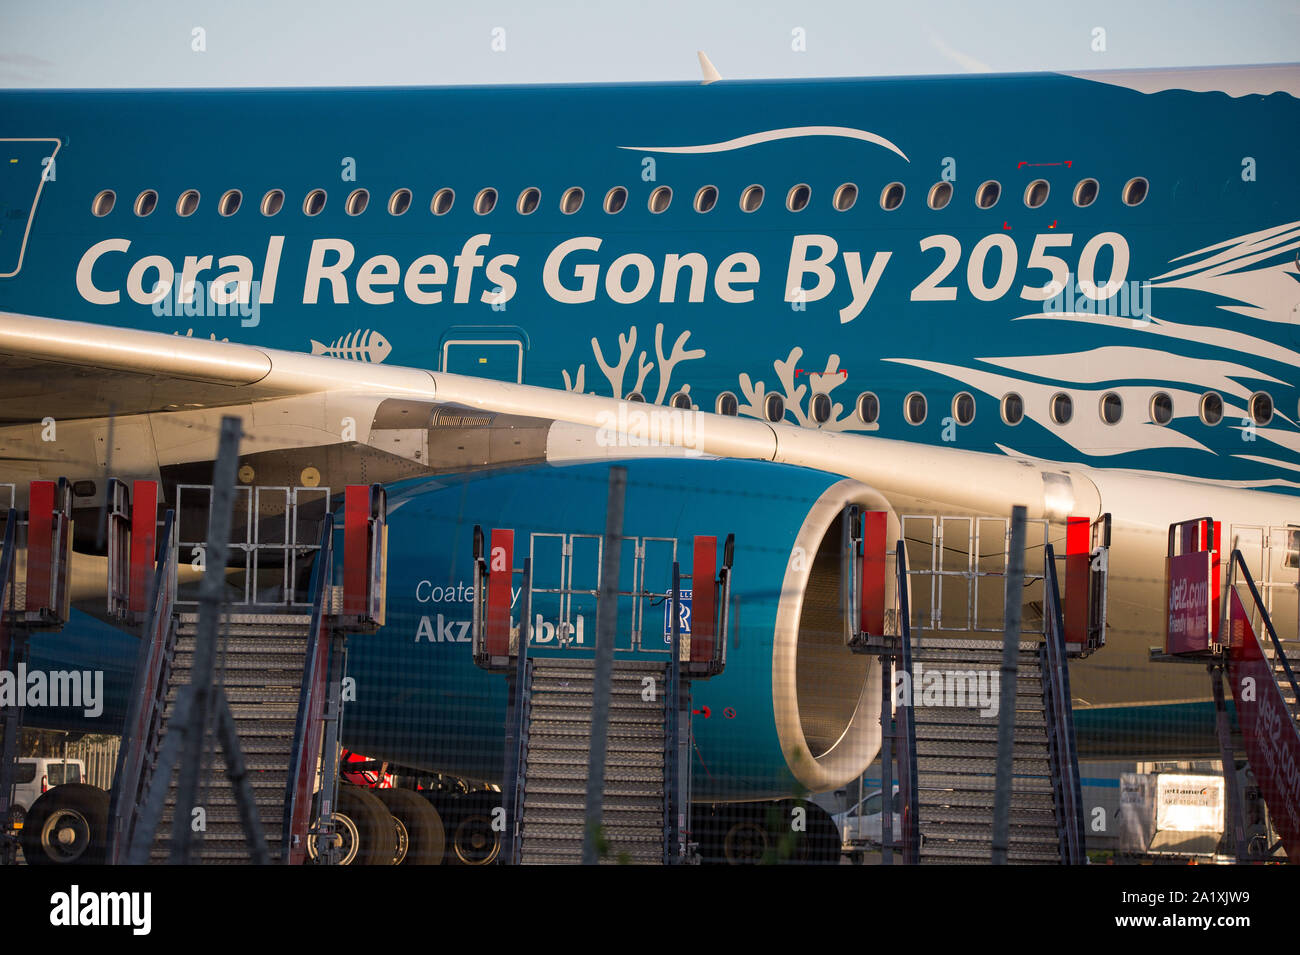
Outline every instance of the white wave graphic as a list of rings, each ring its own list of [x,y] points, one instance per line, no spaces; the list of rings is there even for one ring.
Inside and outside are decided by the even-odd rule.
[[[1295,463],[1258,455],[1234,454],[1232,457],[1256,463],[1261,463],[1271,465],[1276,467],[1296,471],[1300,471],[1300,464]]]
[[[1055,312],[1051,313],[1033,313],[1016,317],[1011,321],[1044,320],[1061,320],[1130,329],[1148,334],[1172,338],[1182,342],[1196,342],[1300,367],[1300,352],[1279,345],[1274,342],[1244,333],[1213,326],[1192,325],[1172,322],[1152,316],[1145,320],[1082,312]]]
[[[1222,309],[1269,322],[1288,323],[1297,321],[1294,314],[1297,297],[1297,278],[1300,273],[1293,258],[1281,259],[1260,268],[1250,267],[1300,249],[1300,240],[1291,241],[1299,234],[1300,221],[1245,235],[1175,258],[1173,262],[1218,250],[1217,254],[1199,262],[1179,267],[1149,280],[1149,288],[1179,288],[1200,291],[1235,300],[1246,305],[1219,305]]]
[[[774,141],[811,137],[831,137],[853,139],[881,146],[895,153],[906,161],[911,161],[893,142],[877,134],[856,128],[837,126],[802,126],[775,129],[751,134],[720,142],[707,144],[674,146],[621,146],[617,148],[634,151],[682,154],[703,154],[725,152]]]

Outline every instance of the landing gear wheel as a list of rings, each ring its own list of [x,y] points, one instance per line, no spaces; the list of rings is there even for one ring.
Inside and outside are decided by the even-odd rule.
[[[90,785],[71,783],[55,787],[38,798],[27,814],[21,836],[24,857],[29,865],[98,865],[104,862],[107,837],[108,793]]]
[[[397,838],[394,820],[381,801],[369,790],[347,783],[340,783],[336,810],[334,814],[335,841],[340,853],[335,864],[348,865],[392,865],[397,855]],[[317,859],[320,849],[314,837],[308,837],[308,853],[310,858]]]
[[[725,863],[731,865],[752,865],[762,863],[772,847],[772,843],[767,828],[762,819],[752,815],[746,815],[732,822],[726,829],[722,841],[723,858]]]
[[[393,858],[391,862],[392,865],[400,865],[406,858],[409,846],[409,838],[407,830],[401,819],[390,814],[394,831],[394,837],[395,845]]]
[[[457,800],[453,807],[455,813],[448,842],[448,863],[455,865],[487,865],[495,862],[500,854],[503,834],[494,828],[494,811],[497,807],[499,796],[469,794]]]
[[[442,820],[438,812],[428,800],[411,790],[399,789],[380,789],[373,792],[403,827],[407,842],[405,854],[398,864],[411,865],[437,865],[442,863],[446,841]]]

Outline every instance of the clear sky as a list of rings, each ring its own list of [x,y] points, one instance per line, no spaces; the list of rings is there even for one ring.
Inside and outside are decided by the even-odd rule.
[[[63,0],[0,0],[0,87],[124,87],[414,85],[691,80],[700,77],[695,50],[704,49],[725,78],[840,76],[1003,71],[1070,70],[1287,62],[1300,61],[1300,2],[1296,0],[1108,0],[1066,3],[1061,0],[726,0],[652,0],[648,2],[443,2],[436,0],[320,0],[316,2],[153,0],[110,2]]]

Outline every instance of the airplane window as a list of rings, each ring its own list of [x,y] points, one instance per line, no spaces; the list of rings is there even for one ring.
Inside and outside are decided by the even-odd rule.
[[[1148,181],[1140,176],[1129,181],[1125,186],[1123,192],[1123,200],[1126,205],[1133,206],[1139,205],[1146,197],[1148,190]]]
[[[886,186],[882,191],[880,199],[881,208],[887,211],[891,211],[897,208],[902,204],[905,193],[905,188],[901,182],[893,182]]]
[[[879,399],[874,393],[864,392],[857,400],[857,415],[863,423],[872,424],[878,422],[879,412]]]
[[[818,393],[813,395],[811,406],[813,419],[820,424],[829,421],[832,415],[833,408],[831,400],[829,396],[823,393]]]
[[[431,212],[435,215],[441,216],[449,212],[453,207],[455,195],[453,190],[449,188],[441,188],[435,194],[431,202]]]
[[[561,210],[563,214],[570,215],[576,213],[581,207],[583,203],[585,194],[583,190],[579,187],[570,187],[563,195],[561,199]]]
[[[1274,412],[1274,406],[1271,396],[1265,392],[1256,392],[1250,399],[1249,405],[1250,415],[1255,424],[1262,426],[1270,423]]]
[[[1017,425],[1023,420],[1024,406],[1022,397],[1015,393],[1007,393],[1001,400],[1001,414],[1005,423],[1012,426]]]
[[[738,412],[738,402],[736,394],[726,391],[719,395],[716,401],[715,407],[718,414],[730,416],[736,416]]]
[[[604,209],[606,213],[612,214],[616,214],[621,211],[625,207],[628,195],[627,191],[624,187],[618,186],[610,189],[605,198],[604,203]]]
[[[1080,181],[1074,191],[1073,202],[1080,207],[1086,207],[1092,204],[1097,198],[1099,187],[1097,180],[1089,178]]]
[[[743,211],[749,213],[756,211],[762,204],[764,196],[764,191],[762,185],[752,185],[743,190],[740,200],[740,206]]]
[[[978,189],[976,195],[976,203],[978,208],[985,209],[989,209],[996,205],[1000,197],[1000,184],[996,181],[985,181]]]
[[[303,209],[304,213],[309,216],[314,216],[319,214],[325,207],[327,197],[325,191],[321,189],[316,189],[309,192],[304,200]]]
[[[1050,187],[1046,180],[1039,179],[1030,183],[1025,190],[1024,199],[1025,205],[1030,208],[1038,208],[1045,204],[1050,191]]]
[[[670,402],[670,406],[677,409],[690,410],[692,406],[691,399],[689,393],[683,392],[678,392],[671,397]]]
[[[220,215],[227,217],[235,214],[240,207],[242,200],[242,195],[240,191],[236,189],[232,189],[223,194],[218,203],[218,211]]]
[[[369,195],[368,191],[364,189],[356,189],[348,197],[345,203],[345,210],[348,215],[353,216],[359,215],[364,212],[368,205]]]
[[[952,415],[958,424],[965,426],[971,424],[974,420],[976,408],[973,396],[966,392],[960,392],[954,398],[952,404]]]
[[[190,189],[182,193],[177,202],[177,214],[182,217],[187,217],[193,214],[198,208],[200,196],[197,190]]]
[[[645,398],[640,392],[633,391],[626,396],[624,400],[630,402],[645,403]]]
[[[409,189],[402,188],[395,191],[391,196],[388,205],[388,210],[391,216],[399,216],[405,213],[409,209],[413,195]]]
[[[540,205],[540,190],[535,187],[528,187],[519,194],[516,207],[519,214],[524,215],[532,214]]]
[[[1051,398],[1051,418],[1057,425],[1066,425],[1072,418],[1072,399],[1066,393],[1058,393]]]
[[[799,184],[791,188],[787,196],[786,204],[789,211],[796,212],[801,211],[806,208],[810,200],[810,187],[805,184]]]
[[[699,190],[696,195],[694,201],[695,212],[706,213],[710,211],[715,207],[718,196],[718,191],[716,187],[711,185],[706,185]]]
[[[858,197],[858,189],[856,185],[852,183],[844,183],[836,191],[833,198],[833,207],[838,211],[847,211],[854,205]]]
[[[658,214],[667,210],[671,202],[672,194],[671,188],[667,186],[660,186],[653,190],[649,198],[648,205],[649,210],[654,214]]]
[[[488,187],[481,190],[476,197],[474,203],[474,211],[479,215],[485,215],[491,213],[495,207],[497,200],[497,192],[494,188]]]
[[[113,190],[104,190],[97,194],[92,202],[92,214],[99,218],[108,215],[111,211],[115,203],[115,194]]]
[[[1160,392],[1153,395],[1150,405],[1151,420],[1158,425],[1166,425],[1172,420],[1173,414],[1172,398],[1166,393]]]
[[[765,397],[764,408],[766,417],[769,422],[779,422],[783,420],[785,413],[784,400],[780,395],[770,393]]]
[[[928,195],[927,204],[933,210],[938,210],[943,208],[950,203],[953,193],[953,188],[950,182],[942,181],[933,185]]]
[[[1215,426],[1222,420],[1224,408],[1221,396],[1214,392],[1209,392],[1201,397],[1199,414],[1202,422],[1210,426]]]
[[[905,418],[911,425],[919,425],[923,423],[927,415],[927,403],[924,395],[918,392],[912,392],[905,398],[904,409]]]
[[[285,191],[274,188],[270,190],[261,198],[261,213],[264,216],[273,216],[285,206]]]
[[[158,195],[156,191],[152,190],[145,190],[139,194],[134,205],[134,211],[137,216],[142,217],[150,215],[156,208]]]
[[[1109,392],[1102,396],[1099,406],[1100,416],[1105,424],[1116,425],[1122,418],[1122,399],[1117,393]]]

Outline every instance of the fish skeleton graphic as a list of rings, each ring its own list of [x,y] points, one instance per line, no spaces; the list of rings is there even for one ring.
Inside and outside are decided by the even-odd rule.
[[[338,338],[328,345],[311,339],[311,354],[378,363],[382,363],[392,350],[392,346],[381,333],[371,330],[358,330]]]

